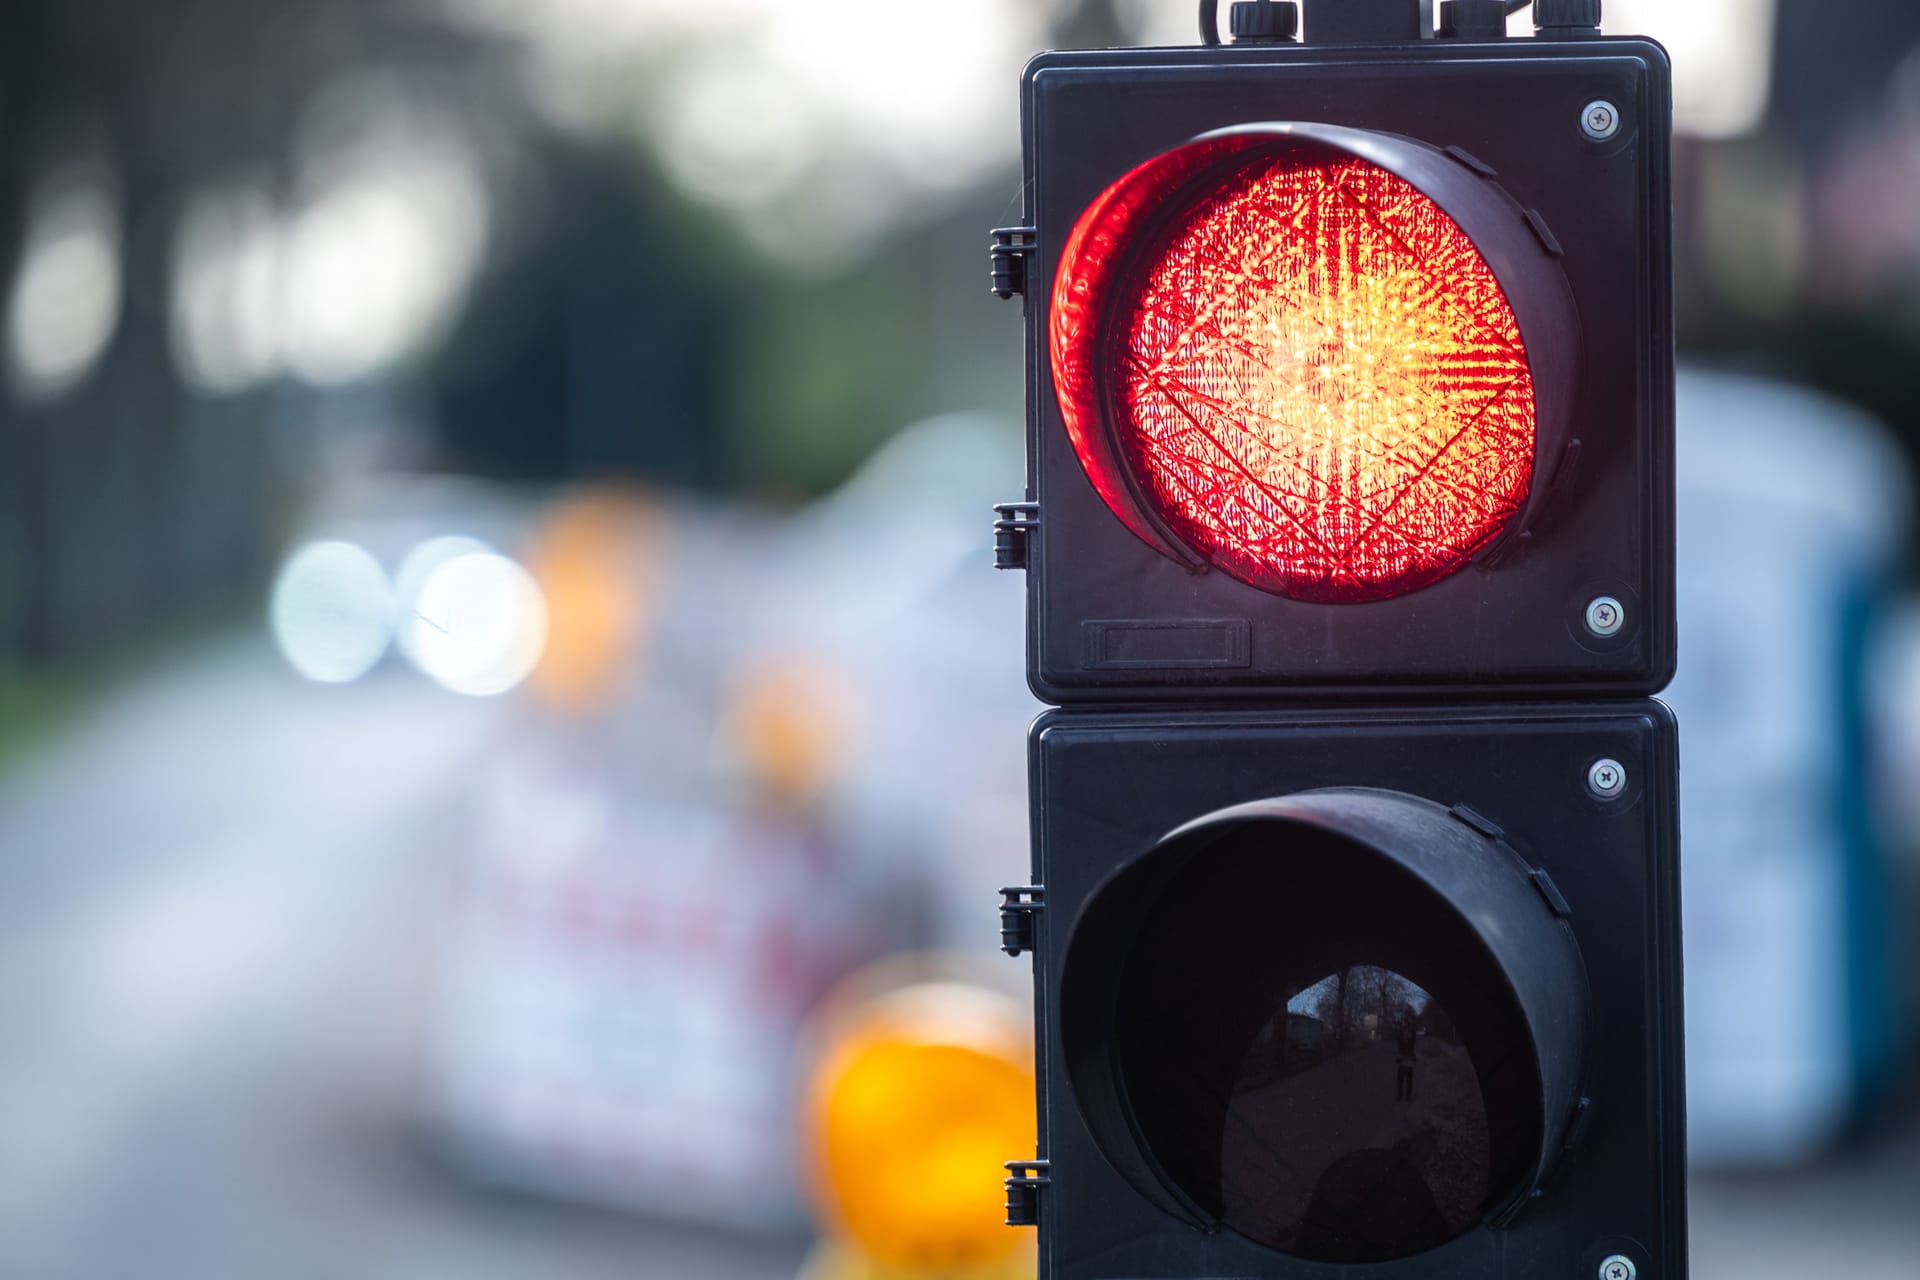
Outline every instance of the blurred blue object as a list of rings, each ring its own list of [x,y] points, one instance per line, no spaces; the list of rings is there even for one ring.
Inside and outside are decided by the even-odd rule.
[[[1907,536],[1912,498],[1906,465],[1880,424],[1843,404],[1788,385],[1694,371],[1680,381],[1678,471],[1680,670],[1669,696],[1683,726],[1683,830],[1690,1142],[1696,1165],[1773,1165],[1805,1159],[1837,1135],[1893,1066],[1898,1036],[1887,843],[1876,823],[1867,757],[1865,672]]]

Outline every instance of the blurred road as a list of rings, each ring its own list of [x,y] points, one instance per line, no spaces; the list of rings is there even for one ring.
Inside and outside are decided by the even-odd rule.
[[[1695,1176],[1690,1187],[1693,1280],[1911,1280],[1920,1273],[1920,1136],[1910,1118],[1900,1134],[1876,1136],[1862,1148],[1842,1152],[1809,1169],[1775,1174]]]
[[[343,688],[304,685],[289,674],[263,641],[230,641],[104,698],[49,749],[0,776],[0,1026],[0,1275],[51,1280],[116,1277],[508,1280],[513,1277],[791,1277],[803,1242],[754,1243],[489,1194],[466,1185],[435,1163],[410,1123],[415,1057],[426,1010],[435,899],[454,847],[465,773],[515,711],[511,702],[456,698],[398,670]]]
[[[518,712],[513,701],[457,699],[397,670],[340,689],[304,685],[287,673],[262,640],[231,639],[104,697],[44,750],[0,775],[0,1261],[0,1276],[53,1280],[278,1280],[385,1280],[637,1277],[782,1280],[796,1273],[805,1242],[746,1240],[483,1192],[437,1164],[411,1122],[416,1051],[429,1009],[434,906],[456,844],[470,770]],[[1693,1234],[1696,1280],[1910,1280],[1920,1269],[1920,1139],[1888,1140],[1803,1174],[1696,1180]]]

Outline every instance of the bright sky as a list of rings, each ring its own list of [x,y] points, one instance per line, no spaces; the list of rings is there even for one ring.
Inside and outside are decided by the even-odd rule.
[[[811,0],[801,5],[735,0],[444,0],[460,18],[525,37],[534,53],[535,93],[555,118],[588,128],[636,128],[657,147],[670,174],[690,193],[732,211],[761,247],[797,260],[849,250],[906,214],[1009,164],[1018,148],[1017,82],[1026,59],[1045,45],[1050,15],[1072,0],[976,0],[963,9],[890,0]]]

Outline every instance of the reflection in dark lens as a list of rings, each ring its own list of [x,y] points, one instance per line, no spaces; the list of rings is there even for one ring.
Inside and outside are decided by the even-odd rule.
[[[1468,1231],[1517,1186],[1539,1141],[1539,1094],[1532,1044],[1506,982],[1466,924],[1416,879],[1379,854],[1305,827],[1273,823],[1243,826],[1196,854],[1160,892],[1122,969],[1116,1023],[1122,1078],[1139,1132],[1166,1175],[1202,1211],[1256,1241],[1302,1258],[1332,1262],[1382,1261],[1423,1252]]]
[[[1222,1165],[1243,1172],[1223,1187],[1226,1221],[1275,1218],[1300,1224],[1288,1251],[1325,1258],[1356,1248],[1370,1254],[1390,1254],[1403,1239],[1448,1239],[1474,1224],[1486,1199],[1489,1150],[1487,1124],[1476,1072],[1443,1008],[1428,993],[1398,972],[1373,966],[1356,966],[1327,976],[1296,995],[1259,1030],[1237,1069],[1222,1146]],[[1276,1159],[1269,1136],[1286,1134],[1287,1160]]]

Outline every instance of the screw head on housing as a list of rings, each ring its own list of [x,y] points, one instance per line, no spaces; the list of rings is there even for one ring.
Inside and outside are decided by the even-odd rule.
[[[1624,1256],[1616,1254],[1608,1257],[1601,1262],[1598,1271],[1599,1280],[1636,1280],[1637,1270],[1633,1262]]]
[[[1591,764],[1587,777],[1587,785],[1593,795],[1601,799],[1616,799],[1626,789],[1627,775],[1624,766],[1615,759],[1603,758]]]
[[[1619,131],[1621,120],[1618,108],[1609,101],[1597,100],[1588,104],[1582,109],[1580,119],[1581,127],[1586,136],[1596,141],[1611,138]]]
[[[1625,618],[1624,606],[1617,598],[1603,595],[1590,601],[1585,612],[1585,626],[1595,637],[1606,638],[1616,635],[1624,626]]]

